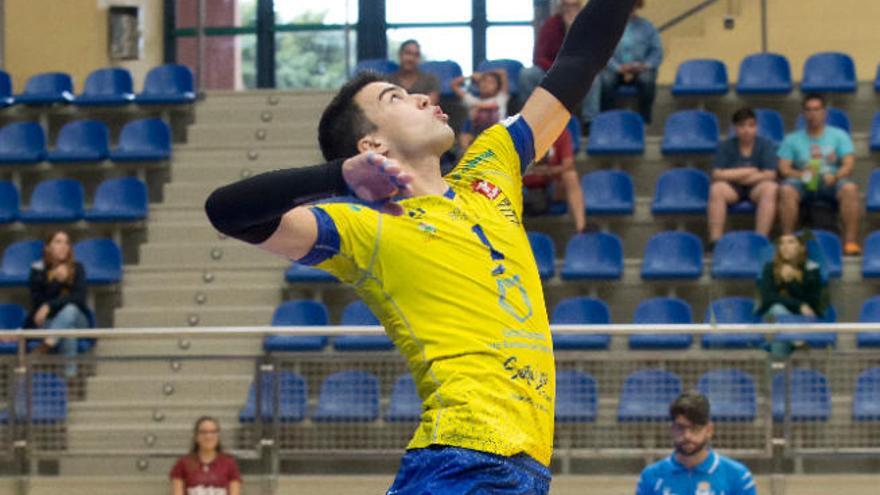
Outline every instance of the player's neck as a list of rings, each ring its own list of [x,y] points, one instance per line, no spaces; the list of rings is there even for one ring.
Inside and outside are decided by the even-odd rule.
[[[215,460],[217,456],[217,452],[214,450],[205,451],[201,449],[198,454],[199,460],[203,463],[207,464]]]
[[[825,126],[826,125],[822,124],[814,127],[810,126],[807,126],[807,131],[809,136],[812,137],[819,137],[823,134],[825,129]]]
[[[702,449],[699,453],[691,456],[685,456],[679,453],[675,454],[677,461],[683,466],[688,469],[692,469],[704,462],[708,457],[710,451],[708,447],[707,447]]]
[[[443,180],[440,171],[439,157],[433,156],[427,156],[419,159],[398,159],[402,167],[413,175],[413,181],[411,185],[414,196],[437,195],[441,195],[445,193],[448,188],[448,184]]]

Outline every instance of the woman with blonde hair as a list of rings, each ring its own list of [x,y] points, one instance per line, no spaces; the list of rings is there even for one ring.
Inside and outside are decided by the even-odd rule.
[[[238,466],[234,458],[224,453],[220,439],[220,429],[219,422],[212,417],[204,416],[196,420],[193,431],[193,442],[189,454],[182,457],[178,460],[170,472],[172,495],[241,495],[241,478]]]
[[[766,264],[759,281],[760,301],[757,314],[768,320],[775,320],[782,316],[793,315],[820,318],[824,316],[826,305],[823,295],[824,285],[819,264],[809,259],[805,239],[792,235],[782,235],[777,241],[774,259]]]

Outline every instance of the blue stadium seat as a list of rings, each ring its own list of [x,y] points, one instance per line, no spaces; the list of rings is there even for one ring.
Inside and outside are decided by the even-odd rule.
[[[422,408],[421,400],[413,379],[409,372],[399,376],[393,385],[388,408],[384,417],[384,421],[394,423],[409,422],[413,423],[418,422],[421,416]]]
[[[875,422],[880,420],[880,367],[874,367],[866,370],[859,374],[856,382],[856,386],[853,401],[853,407],[852,416],[854,421],[862,422],[869,421]]]
[[[866,196],[866,207],[869,212],[876,212],[880,211],[880,169],[872,171],[870,178],[867,195]]]
[[[75,222],[83,218],[84,210],[83,200],[84,194],[83,188],[79,181],[72,179],[51,179],[39,182],[32,192],[28,207],[20,212],[19,219],[24,223],[54,223]]]
[[[755,279],[759,277],[764,266],[762,255],[767,250],[772,248],[770,241],[764,236],[753,231],[733,231],[725,234],[716,244],[713,255],[712,268],[712,274],[713,278],[732,279]]]
[[[24,308],[17,304],[4,303],[0,305],[0,330],[12,330],[21,329],[25,321],[27,313]],[[0,355],[16,355],[18,346],[18,341],[0,341]]]
[[[811,230],[815,238],[816,244],[820,251],[822,265],[824,270],[829,278],[839,278],[842,276],[843,252],[841,240],[835,233],[828,231],[818,230]]]
[[[69,103],[74,100],[73,89],[73,83],[69,74],[57,72],[51,72],[34,75],[27,81],[23,93],[19,94],[14,97],[16,103],[31,105],[50,105],[56,103]]]
[[[546,280],[552,278],[555,274],[555,246],[552,239],[549,235],[538,232],[528,232],[527,236],[532,249],[541,279]]]
[[[39,123],[33,122],[17,122],[6,125],[0,131],[0,164],[34,164],[45,160],[47,154],[45,133]]]
[[[703,262],[702,257],[703,249],[701,240],[691,233],[670,231],[656,234],[650,238],[645,249],[641,272],[641,277],[646,280],[679,279],[699,279],[703,272]]]
[[[187,66],[174,64],[167,64],[158,66],[150,70],[146,76],[142,93],[136,95],[135,100],[139,105],[152,105],[187,104],[195,101],[196,97],[192,72]]]
[[[791,420],[795,422],[818,421],[827,421],[831,414],[831,405],[830,392],[826,377],[819,371],[810,369],[796,368],[791,371],[791,393],[790,404]],[[784,373],[778,373],[773,376],[772,383],[772,410],[773,420],[779,422],[783,421],[785,417],[786,387],[786,378]]]
[[[819,332],[815,333],[805,332],[781,332],[775,334],[774,341],[779,342],[800,342],[813,349],[824,349],[836,347],[838,337],[835,332]],[[833,306],[829,306],[826,310],[826,315],[822,318],[808,317],[801,315],[790,315],[777,318],[777,323],[782,324],[813,324],[826,322],[831,323],[836,322],[836,311]]]
[[[556,392],[555,419],[557,423],[595,422],[598,414],[598,392],[597,381],[589,374],[574,370],[562,370],[556,373]]]
[[[312,416],[312,420],[319,423],[336,422],[370,422],[376,420],[379,415],[379,383],[377,378],[369,372],[354,370],[349,370],[335,373],[327,377],[322,384],[319,396],[317,408]]]
[[[572,151],[575,156],[580,152],[581,146],[582,127],[580,122],[580,118],[576,116],[572,116],[567,124],[566,129],[572,137]]]
[[[424,72],[436,75],[440,83],[440,96],[447,97],[456,96],[451,86],[451,82],[456,78],[462,76],[462,69],[455,61],[449,60],[445,61],[431,61],[420,64],[419,69]]]
[[[880,93],[880,65],[878,65],[877,72],[875,79],[874,86],[875,92],[876,92]]]
[[[0,180],[0,224],[8,224],[16,221],[17,219],[20,207],[20,199],[17,187],[13,182]]]
[[[74,104],[81,106],[117,106],[129,104],[134,100],[133,84],[130,72],[123,68],[104,68],[96,70],[89,74],[85,82],[83,93],[75,97]]]
[[[479,64],[477,70],[480,72],[485,72],[493,70],[503,69],[506,71],[508,78],[509,93],[513,96],[519,95],[518,84],[523,65],[519,61],[510,59],[497,59],[495,60],[485,60]]]
[[[875,231],[868,236],[864,242],[864,253],[862,261],[862,274],[863,278],[880,278],[880,231]]]
[[[870,150],[875,152],[880,151],[880,110],[874,114],[870,130],[869,142]]]
[[[860,313],[859,322],[864,323],[880,323],[880,296],[874,296],[863,303]],[[880,347],[880,332],[860,332],[856,338],[858,348],[873,348]]]
[[[738,82],[736,87],[738,94],[789,94],[793,89],[791,70],[789,62],[785,56],[774,53],[757,53],[744,58],[740,65]]]
[[[714,59],[699,59],[686,61],[679,65],[672,91],[673,96],[701,96],[724,95],[728,90],[728,76],[726,67],[722,61]]]
[[[12,401],[12,412],[8,407],[0,412],[0,424],[5,424],[26,422],[30,416],[30,422],[34,424],[54,424],[63,423],[67,418],[67,386],[64,380],[53,373],[35,372],[31,378],[30,394],[27,393],[26,381],[22,379],[16,383],[15,395]],[[28,413],[28,395],[30,395],[30,415]]]
[[[333,345],[334,349],[338,351],[379,351],[392,350],[394,345],[387,335],[347,335],[334,338]],[[382,325],[366,304],[362,301],[358,300],[351,303],[346,306],[343,311],[341,321],[341,325],[348,326],[380,326]]]
[[[278,306],[273,314],[271,326],[325,326],[330,322],[327,308],[320,302],[305,300],[287,301]],[[264,340],[263,347],[265,352],[286,352],[319,351],[325,348],[329,339],[325,336],[311,336],[269,335]]]
[[[610,313],[608,307],[603,301],[590,297],[576,297],[565,299],[559,302],[554,309],[551,321],[553,325],[606,324],[611,324]],[[553,333],[553,340],[554,350],[608,350],[611,338],[609,334],[593,334]]]
[[[122,279],[122,255],[120,247],[112,239],[100,238],[82,240],[76,243],[73,248],[76,259],[83,264],[86,274],[86,282],[91,285],[102,285],[119,283]]]
[[[13,243],[7,246],[3,254],[2,263],[0,263],[0,287],[9,287],[28,286],[31,265],[35,262],[42,259],[44,246],[43,241],[37,240],[21,240]]]
[[[349,304],[344,308],[341,319],[341,325],[352,326],[381,326],[380,322],[367,305],[360,299]]]
[[[581,182],[584,196],[585,208],[588,215],[628,215],[633,214],[635,207],[634,187],[631,176],[624,171],[612,170],[598,170],[584,175]]]
[[[746,297],[728,297],[713,301],[707,308],[705,318],[706,323],[725,324],[748,324],[759,323],[760,319],[755,313],[754,300]],[[734,333],[709,333],[702,336],[702,347],[706,349],[756,349],[765,343],[765,338],[762,333],[744,332]]]
[[[98,161],[108,158],[109,152],[109,132],[107,127],[103,122],[95,120],[77,120],[64,125],[61,129],[55,143],[55,148],[48,153],[48,161],[56,163]]]
[[[614,110],[600,113],[591,124],[589,141],[587,148],[587,154],[593,156],[618,155],[642,155],[645,150],[645,132],[643,119],[639,113],[628,110]]]
[[[814,92],[821,93],[856,93],[857,85],[855,65],[852,58],[847,54],[835,52],[827,52],[813,54],[804,63],[801,90],[804,94]]]
[[[289,283],[335,283],[339,281],[334,276],[323,270],[309,266],[304,265],[297,263],[293,263],[289,269],[285,273],[285,280]]]
[[[118,146],[110,152],[109,156],[112,161],[119,162],[160,161],[169,159],[172,152],[172,139],[170,126],[161,119],[157,118],[148,118],[133,121],[126,124],[121,131]]]
[[[385,59],[366,59],[358,62],[355,68],[355,74],[357,74],[368,71],[376,72],[384,75],[391,74],[399,70],[399,65],[392,61]]]
[[[782,116],[778,111],[771,109],[753,109],[756,115],[757,125],[757,134],[778,144],[785,138],[785,125]],[[735,126],[731,125],[729,132],[730,136],[735,136]]]
[[[601,233],[588,233],[575,235],[568,241],[561,277],[565,280],[582,280],[587,279],[610,280],[616,280],[621,278],[623,271],[623,249],[621,241],[615,234]]]
[[[851,131],[851,123],[846,111],[835,108],[828,108],[827,111],[826,124],[843,130],[850,134]],[[799,115],[796,121],[796,128],[800,130],[804,129],[806,125],[803,115]]]
[[[14,104],[11,78],[7,72],[0,70],[0,109],[8,106]]]
[[[629,374],[624,382],[618,406],[618,422],[662,422],[669,421],[669,405],[682,393],[682,380],[674,373],[660,369],[644,369]]]
[[[689,324],[693,322],[691,306],[685,301],[680,299],[659,297],[642,301],[636,309],[634,314],[633,323],[638,324]],[[691,346],[693,339],[692,334],[634,334],[629,337],[629,349],[685,349]]]
[[[259,415],[262,422],[271,422],[275,417],[275,405],[277,396],[278,411],[277,418],[280,423],[293,423],[302,421],[305,417],[308,401],[308,391],[306,381],[297,373],[279,370],[274,372],[263,372],[260,377],[260,408]],[[255,382],[250,384],[247,401],[239,414],[239,422],[244,423],[255,423],[257,416],[257,391]],[[277,376],[278,380],[277,391],[275,380]]]
[[[676,168],[664,172],[657,181],[655,188],[655,193],[652,205],[652,214],[656,215],[673,214],[705,214],[707,208],[710,180],[708,175],[704,171],[692,168]]]
[[[672,114],[667,118],[664,128],[664,133],[661,150],[664,155],[677,154],[708,154],[713,153],[717,150],[719,139],[719,127],[718,120],[715,114],[700,110],[682,110]]]
[[[148,216],[148,197],[147,188],[143,181],[135,177],[125,177],[106,180],[99,185],[96,191],[92,208],[85,211],[85,219],[90,222],[128,222],[142,220]]]
[[[712,420],[722,422],[752,422],[757,416],[757,397],[755,381],[749,373],[735,369],[718,369],[707,372],[700,377],[697,384],[697,390],[709,399]]]

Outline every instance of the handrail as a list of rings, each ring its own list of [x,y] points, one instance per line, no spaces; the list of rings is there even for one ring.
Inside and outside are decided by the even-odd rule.
[[[718,2],[720,0],[706,0],[700,3],[667,21],[659,26],[658,29],[661,33],[675,26],[701,12],[712,5]]]

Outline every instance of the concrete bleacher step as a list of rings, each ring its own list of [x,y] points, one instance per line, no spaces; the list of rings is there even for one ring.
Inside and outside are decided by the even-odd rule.
[[[160,308],[122,307],[115,312],[115,325],[124,328],[181,327],[200,326],[204,327],[227,326],[242,326],[265,325],[269,323],[276,306],[272,305],[250,306],[242,307],[208,308],[199,306],[171,308]],[[192,324],[197,318],[197,324]]]
[[[233,243],[219,240],[214,242],[203,242],[149,243],[142,246],[140,261],[142,265],[154,267],[160,265],[182,267],[205,263],[218,265],[236,264],[257,267],[274,267],[283,268],[289,266],[289,262],[281,258],[244,243],[238,242]]]
[[[323,108],[334,96],[335,92],[324,90],[305,90],[295,91],[271,89],[261,90],[235,91],[211,90],[207,92],[207,97],[199,103],[198,108],[224,108],[229,106],[258,107],[263,105],[280,108],[289,107],[308,109],[312,107]]]
[[[200,397],[209,396],[216,400],[241,400],[246,397],[248,387],[252,379],[253,373],[247,374],[228,374],[190,377],[186,376],[138,376],[130,377],[108,376],[97,376],[89,378],[87,393],[87,401],[153,400],[159,406],[165,403],[169,403],[178,397]]]
[[[180,222],[161,222],[151,226],[149,233],[149,242],[163,243],[185,241],[196,242],[213,242],[225,240],[210,224],[206,219],[200,219],[196,221]]]
[[[308,126],[302,125],[284,125],[264,126],[221,124],[192,125],[188,131],[188,143],[193,146],[210,145],[219,148],[233,148],[243,146],[280,147],[317,146],[317,130],[314,124]]]
[[[125,486],[125,495],[155,495],[159,493],[168,493],[169,489],[168,475],[177,458],[167,454],[161,457],[125,455],[104,455],[65,457],[59,460],[59,477],[36,479],[29,493],[32,495],[37,493],[51,495],[58,494],[60,488],[65,495],[120,495],[120,485]],[[70,481],[66,484],[60,484],[58,480]],[[118,480],[115,484],[109,480]]]
[[[227,357],[212,359],[183,359],[163,357],[146,360],[140,359],[134,361],[120,360],[100,360],[95,363],[96,375],[103,376],[117,376],[122,377],[147,375],[158,376],[165,374],[170,377],[185,376],[202,376],[229,373],[244,374],[253,373],[255,365],[253,358],[245,357],[239,359]]]
[[[279,147],[265,148],[250,146],[244,146],[239,149],[208,149],[187,145],[181,145],[174,148],[174,169],[183,168],[199,165],[205,165],[217,167],[222,167],[230,164],[249,163],[266,163],[270,165],[288,163],[294,164],[301,160],[310,162],[316,158],[320,158],[320,152],[316,146],[309,148],[294,147],[286,148]]]
[[[254,305],[277,304],[282,296],[277,280],[273,284],[260,286],[248,285],[246,291],[236,290],[241,288],[233,285],[217,285],[209,287],[201,286],[178,286],[143,288],[123,288],[123,303],[128,300],[136,301],[139,307],[165,307],[188,306],[195,304],[205,307],[226,307],[230,305]]]
[[[192,421],[176,423],[156,423],[150,424],[114,421],[103,424],[79,424],[67,428],[67,438],[68,450],[73,451],[99,452],[113,449],[123,445],[144,449],[154,449],[158,451],[173,451],[186,452],[190,444],[192,427]]]
[[[250,268],[246,270],[216,266],[202,268],[194,267],[170,270],[162,267],[154,268],[139,266],[127,266],[125,270],[125,282],[123,290],[130,288],[166,288],[170,286],[198,286],[211,287],[215,285],[227,287],[235,286],[240,287],[248,287],[256,285],[279,284],[283,278],[283,273],[276,268]],[[129,304],[136,304],[137,300],[132,300]]]
[[[206,336],[191,335],[178,337],[134,338],[117,339],[109,338],[104,338],[96,348],[95,353],[99,358],[136,357],[148,356],[154,359],[158,357],[179,357],[182,364],[188,357],[199,356],[226,357],[233,361],[235,357],[246,358],[262,354],[262,338],[254,336]],[[143,362],[150,362],[149,358]]]

